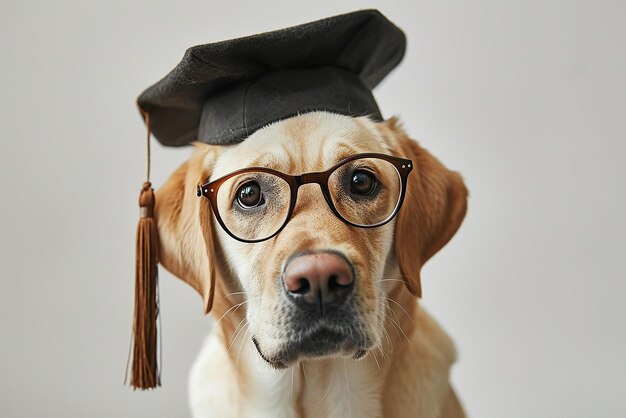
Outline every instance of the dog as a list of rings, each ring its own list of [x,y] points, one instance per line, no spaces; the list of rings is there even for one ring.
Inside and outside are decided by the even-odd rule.
[[[468,192],[460,175],[444,167],[436,158],[407,136],[395,117],[382,122],[318,111],[299,115],[267,125],[239,144],[222,147],[197,143],[193,154],[157,192],[157,220],[160,239],[159,262],[169,271],[189,284],[202,296],[206,311],[210,308],[216,322],[191,371],[189,381],[189,404],[194,417],[384,417],[457,418],[465,415],[449,381],[449,371],[456,358],[455,346],[447,335],[417,302],[421,293],[420,270],[423,264],[450,240],[460,226],[466,212]],[[237,199],[243,199],[244,215],[219,214],[226,228],[219,223],[210,199],[204,198],[198,188],[246,167],[263,167],[293,176],[305,173],[322,173],[346,159],[366,153],[404,158],[407,171],[405,196],[396,216],[377,227],[363,228],[345,222],[365,215],[367,203],[343,207],[338,217],[336,197],[325,197],[320,183],[311,182],[298,185],[292,212],[277,234],[260,242],[243,242],[240,237],[255,228],[270,233],[279,227],[262,216],[255,217],[252,226],[240,226],[255,209],[254,204],[272,205],[273,195],[253,183],[232,184],[225,194],[226,207],[236,190]],[[352,178],[362,203],[374,199],[366,193],[375,179],[365,168]]]

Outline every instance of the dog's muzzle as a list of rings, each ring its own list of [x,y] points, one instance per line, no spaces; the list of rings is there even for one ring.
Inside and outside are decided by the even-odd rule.
[[[288,259],[281,278],[285,298],[284,303],[289,314],[285,332],[286,336],[285,341],[279,351],[270,356],[263,352],[262,344],[257,338],[253,338],[256,349],[264,360],[274,367],[283,368],[300,358],[317,358],[335,355],[350,356],[356,358],[363,357],[371,345],[370,340],[365,336],[354,301],[355,297],[355,270],[346,257],[337,252],[327,251],[296,253]]]

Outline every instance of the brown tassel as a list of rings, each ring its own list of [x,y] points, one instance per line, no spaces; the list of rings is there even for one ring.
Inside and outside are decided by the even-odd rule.
[[[141,215],[137,229],[135,298],[131,378],[131,386],[136,389],[148,389],[160,386],[160,378],[157,354],[157,318],[159,313],[157,280],[158,282],[157,265],[158,238],[156,222],[154,216],[155,196],[150,182],[145,182],[142,189],[139,200]]]
[[[133,324],[131,380],[130,385],[135,389],[150,389],[161,385],[160,380],[159,362],[157,358],[158,349],[157,324],[159,313],[158,280],[158,231],[154,215],[155,205],[155,196],[150,181],[150,123],[149,114],[141,110],[144,117],[147,130],[147,180],[143,185],[139,199],[139,204],[141,212],[137,230],[136,253],[135,292],[134,319]]]

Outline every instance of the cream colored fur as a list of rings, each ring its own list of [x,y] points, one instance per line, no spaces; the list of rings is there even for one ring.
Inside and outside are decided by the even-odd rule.
[[[194,156],[176,172],[157,194],[157,215],[161,241],[160,260],[163,265],[198,291],[217,321],[191,371],[189,382],[189,399],[193,417],[387,417],[456,418],[464,415],[449,382],[449,372],[456,355],[452,341],[420,306],[414,296],[421,293],[420,267],[449,240],[459,227],[465,213],[467,192],[459,175],[451,171],[406,136],[394,119],[376,125],[366,118],[354,118],[315,111],[264,127],[241,144],[227,147],[198,146]],[[195,196],[196,185],[243,167],[264,165],[292,174],[324,170],[336,162],[341,154],[379,152],[412,159],[416,169],[410,175],[405,203],[394,221],[382,227],[368,230],[348,227],[329,211],[316,185],[301,187],[295,213],[287,227],[274,239],[255,244],[245,244],[231,238],[215,223],[207,201]],[[274,284],[289,254],[308,249],[333,249],[345,253],[358,271],[359,318],[375,344],[361,361],[344,354],[322,358],[301,358],[282,371],[273,369],[259,356],[251,340],[253,334],[268,353],[280,342],[270,339],[279,323],[281,297]]]

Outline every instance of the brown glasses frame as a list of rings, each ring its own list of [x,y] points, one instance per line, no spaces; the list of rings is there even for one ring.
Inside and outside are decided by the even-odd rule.
[[[353,155],[342,160],[325,171],[305,173],[298,175],[289,175],[276,170],[264,167],[252,167],[240,169],[215,180],[197,186],[197,195],[208,199],[213,212],[218,222],[227,234],[239,241],[247,243],[253,243],[265,241],[279,234],[291,219],[297,200],[297,194],[300,186],[313,183],[318,184],[329,207],[336,216],[345,223],[352,226],[362,228],[370,228],[379,227],[391,221],[397,214],[403,202],[405,196],[408,174],[413,170],[413,164],[411,160],[379,153],[364,153]],[[272,174],[286,181],[289,185],[291,194],[288,212],[284,222],[276,232],[269,236],[261,239],[249,240],[238,237],[227,228],[220,215],[217,203],[217,194],[222,184],[232,177],[247,172],[260,172]],[[401,179],[401,190],[398,202],[392,214],[385,220],[373,225],[361,225],[348,221],[338,212],[332,200],[328,186],[328,181],[333,172],[348,162],[365,158],[372,158],[384,160],[394,165]]]

